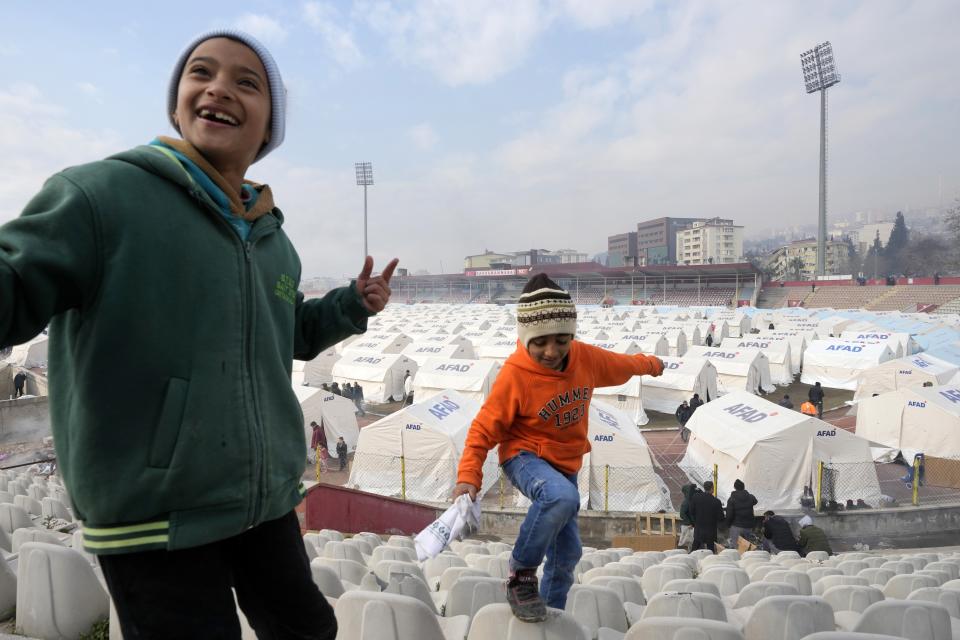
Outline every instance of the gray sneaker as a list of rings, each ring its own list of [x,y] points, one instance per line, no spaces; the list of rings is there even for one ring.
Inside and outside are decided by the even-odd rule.
[[[510,574],[506,585],[507,593],[507,600],[515,617],[524,622],[540,622],[546,619],[546,606],[539,593],[538,580],[535,569],[519,569]]]

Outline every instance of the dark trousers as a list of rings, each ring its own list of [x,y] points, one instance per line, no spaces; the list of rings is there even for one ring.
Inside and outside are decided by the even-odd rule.
[[[717,540],[717,533],[716,529],[709,531],[699,531],[695,529],[693,542],[691,547],[691,551],[705,548],[716,554],[715,547]]]
[[[175,551],[153,551],[115,555],[101,555],[99,559],[126,640],[195,638],[238,640],[241,632],[233,595],[260,640],[335,640],[337,625],[332,608],[314,584],[295,512],[291,511],[287,516],[260,525],[232,538],[199,547]]]
[[[20,385],[15,385],[15,397],[20,397],[24,395],[24,384],[18,384]]]

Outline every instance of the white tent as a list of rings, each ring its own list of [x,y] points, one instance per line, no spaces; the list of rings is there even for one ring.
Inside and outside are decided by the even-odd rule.
[[[862,399],[857,406],[857,435],[877,444],[896,450],[903,451],[906,459],[911,460],[916,452],[945,457],[960,455],[960,389],[955,384],[931,387],[915,386],[905,387],[876,396]]]
[[[769,359],[757,348],[727,348],[696,346],[688,349],[686,356],[694,358],[705,358],[713,364],[718,374],[717,384],[720,395],[739,390],[743,390],[757,394],[761,388],[765,391],[770,392],[775,390],[770,377]]]
[[[782,330],[767,330],[765,329],[760,332],[759,336],[764,339],[785,340],[790,344],[791,365],[792,369],[791,373],[795,376],[801,372],[803,354],[807,345],[807,338],[805,333],[798,330],[792,330],[788,329]]]
[[[818,463],[822,461],[830,470],[831,484],[825,492],[839,502],[861,499],[874,506],[879,503],[880,489],[868,442],[828,423],[782,407],[744,392],[735,392],[700,407],[686,424],[691,433],[684,458],[679,465],[693,481],[701,482],[709,478],[715,463],[718,468],[718,497],[725,502],[733,488],[733,481],[739,478],[758,499],[755,511],[799,509],[805,487],[815,487]]]
[[[804,363],[801,382],[811,385],[818,381],[825,387],[839,389],[856,390],[858,377],[865,371],[894,358],[893,354],[885,344],[879,343],[872,344],[831,339],[822,339],[810,342],[804,354]]]
[[[387,354],[350,351],[334,364],[332,371],[333,380],[341,384],[359,382],[364,391],[365,402],[383,403],[404,398],[403,383],[407,369],[414,375],[417,370],[417,362],[400,354]]]
[[[646,440],[633,423],[632,416],[596,398],[590,404],[588,434],[592,451],[584,458],[584,465],[579,474],[589,474],[589,508],[598,510],[655,512],[661,510],[669,512],[675,511],[667,488],[655,469]]]
[[[423,366],[424,362],[431,358],[464,359],[474,359],[474,350],[472,344],[468,342],[460,344],[456,343],[452,344],[443,344],[436,342],[430,342],[416,341],[407,346],[402,352],[402,354],[417,362],[418,366]]]
[[[29,341],[22,344],[13,346],[11,353],[6,359],[10,364],[28,369],[37,368],[47,368],[48,335],[40,334]]]
[[[725,346],[729,348],[741,349],[746,348],[753,348],[761,350],[768,360],[770,369],[771,380],[773,384],[786,386],[792,384],[794,377],[792,361],[792,351],[790,343],[786,340],[780,340],[753,335],[749,335],[739,339],[733,345],[730,340]]]
[[[304,378],[304,382],[310,386],[317,387],[324,383],[328,383],[332,382],[332,371],[334,364],[342,357],[333,346],[332,347],[320,353],[315,359],[305,363],[303,370]]]
[[[475,351],[477,358],[484,360],[488,359],[497,361],[501,364],[517,349],[518,343],[516,337],[509,337],[505,338],[497,338],[475,346]]]
[[[629,417],[635,426],[647,425],[649,419],[644,410],[643,401],[643,385],[641,376],[632,376],[628,381],[621,385],[609,387],[596,388],[593,393],[594,398],[610,405]]]
[[[670,355],[670,348],[669,343],[665,336],[658,329],[656,333],[643,331],[626,333],[616,336],[617,340],[625,340],[635,342],[639,348],[641,353],[662,356]]]
[[[856,323],[856,319],[838,316],[828,316],[817,321],[817,333],[822,337],[830,336],[839,337],[846,328]]]
[[[438,395],[402,408],[361,430],[349,478],[346,486],[387,496],[401,496],[405,491],[406,499],[434,502],[448,502],[456,482],[457,470],[469,428],[480,407],[478,403],[450,389]],[[489,454],[484,464],[482,494],[498,481],[498,464],[496,448]]]
[[[658,377],[647,377],[643,382],[643,401],[646,409],[673,414],[678,406],[685,400],[689,401],[694,393],[699,394],[700,398],[706,402],[718,397],[717,382],[717,371],[711,362],[703,358],[685,356],[681,358],[671,357],[662,357],[665,367],[663,375]]]
[[[587,344],[616,353],[630,355],[643,353],[639,345],[631,340],[615,339],[616,340],[584,339],[577,338],[583,343]]]
[[[385,354],[399,354],[414,340],[406,334],[397,334],[379,333],[377,334],[365,334],[349,342],[339,343],[342,345],[341,352],[354,351],[358,351]]]
[[[878,330],[869,330],[867,331],[845,331],[841,333],[840,338],[844,340],[870,342],[878,341],[886,344],[894,354],[896,358],[907,356],[921,351],[919,344],[915,341],[909,333],[901,333]]]
[[[960,370],[958,366],[930,355],[921,353],[912,356],[891,360],[872,368],[865,370],[859,375],[854,400],[858,400],[904,387],[921,386],[926,383],[936,386],[947,384]]]
[[[301,386],[293,386],[293,390],[299,401],[304,418],[304,430],[308,450],[312,440],[312,428],[309,424],[313,421],[323,425],[328,452],[332,458],[337,458],[336,445],[338,437],[343,437],[349,452],[356,448],[359,432],[356,416],[356,408],[353,402],[336,394],[317,388]]]
[[[419,401],[439,394],[448,388],[456,392],[481,404],[489,394],[501,366],[498,362],[493,360],[451,359],[438,357],[425,360],[418,370],[413,382],[414,398]]]

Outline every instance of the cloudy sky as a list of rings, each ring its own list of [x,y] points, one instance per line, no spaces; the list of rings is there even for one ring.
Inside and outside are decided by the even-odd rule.
[[[171,132],[164,111],[168,71],[184,43],[202,30],[223,25],[243,28],[260,38],[275,54],[290,93],[286,143],[247,175],[272,185],[304,264],[304,275],[348,275],[358,271],[362,253],[362,190],[354,185],[353,162],[373,161],[376,184],[370,191],[370,249],[378,262],[397,255],[410,270],[458,271],[466,254],[538,247],[604,251],[608,235],[634,228],[637,221],[660,216],[729,216],[753,231],[775,225],[816,221],[819,98],[804,93],[798,54],[824,40],[832,41],[843,82],[830,92],[831,212],[937,206],[942,182],[945,203],[960,195],[960,4],[956,0],[789,2],[705,2],[626,0],[446,0],[305,2],[258,0],[218,3],[172,0],[162,3],[5,0],[0,63],[0,223],[15,216],[48,175],[66,166],[92,160]]]

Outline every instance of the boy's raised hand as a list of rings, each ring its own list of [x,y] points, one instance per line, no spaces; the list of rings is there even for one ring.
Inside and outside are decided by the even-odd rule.
[[[372,275],[374,262],[372,256],[367,256],[362,269],[356,280],[356,288],[366,308],[373,313],[378,313],[384,309],[391,295],[389,284],[391,278],[399,260],[395,258],[389,262],[384,270],[376,276]]]

